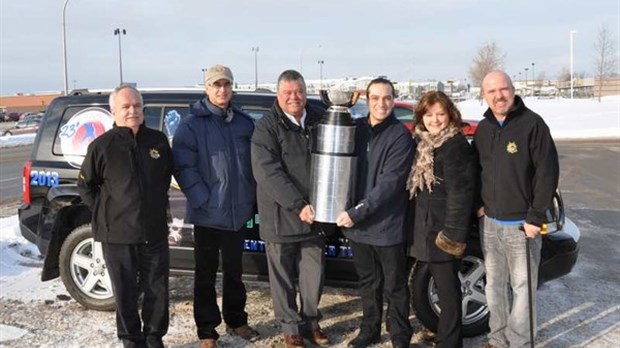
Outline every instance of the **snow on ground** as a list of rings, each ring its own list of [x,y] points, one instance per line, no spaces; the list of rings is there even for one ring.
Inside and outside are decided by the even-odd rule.
[[[0,147],[4,148],[28,145],[33,144],[36,133],[30,134],[17,135],[5,136],[0,136]]]
[[[577,139],[600,138],[620,138],[620,96],[611,96],[602,98],[600,103],[595,99],[541,99],[529,97],[524,100],[526,106],[543,117],[550,129],[554,139]],[[482,115],[488,107],[485,101],[468,100],[457,104],[464,118],[478,120],[482,119]]]

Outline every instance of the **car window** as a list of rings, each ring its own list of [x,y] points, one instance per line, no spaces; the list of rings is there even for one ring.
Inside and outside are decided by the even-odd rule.
[[[270,108],[264,108],[253,106],[245,106],[241,108],[243,109],[242,110],[247,113],[256,121],[260,119],[266,115],[270,112]]]
[[[394,109],[395,116],[402,122],[412,121],[413,119],[413,113],[410,109],[396,106]]]
[[[162,106],[144,106],[144,122],[147,127],[153,129],[160,130],[161,119],[162,111]]]

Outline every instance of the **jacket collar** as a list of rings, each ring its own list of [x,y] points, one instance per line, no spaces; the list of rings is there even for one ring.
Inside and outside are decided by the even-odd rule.
[[[281,108],[276,100],[273,105],[271,110],[278,122],[283,125],[286,129],[291,130],[302,131],[304,129],[290,121]],[[307,103],[305,107],[306,113],[305,125],[306,129],[312,128],[319,122],[322,117],[318,112]]]
[[[513,107],[509,111],[504,121],[503,125],[505,126],[507,123],[523,114],[526,109],[526,107],[521,97],[515,94]],[[495,117],[495,116],[489,107],[483,116],[491,122],[495,124],[499,125],[499,123]]]

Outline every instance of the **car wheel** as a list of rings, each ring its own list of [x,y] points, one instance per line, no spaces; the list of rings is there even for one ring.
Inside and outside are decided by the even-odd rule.
[[[3,136],[10,136],[13,134],[9,131],[7,131],[3,133]]]
[[[73,230],[65,240],[61,248],[59,260],[61,279],[70,295],[80,304],[89,309],[105,311],[115,310],[115,306],[111,282],[103,255],[101,243],[94,241],[91,225],[82,225]]]
[[[489,312],[486,300],[484,289],[486,283],[484,261],[480,258],[473,256],[467,256],[463,259],[459,276],[461,282],[463,297],[462,307],[463,311],[462,321],[464,337],[472,337],[480,335],[488,331]],[[433,332],[437,332],[440,309],[436,286],[427,263],[417,262],[410,272],[409,281],[409,286],[411,293],[411,307],[416,316],[424,326]]]

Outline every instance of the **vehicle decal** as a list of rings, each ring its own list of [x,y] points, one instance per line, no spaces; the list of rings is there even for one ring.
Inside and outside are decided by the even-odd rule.
[[[86,154],[88,145],[96,138],[112,128],[113,124],[113,118],[109,111],[103,108],[97,107],[91,107],[82,110],[72,116],[68,122],[61,127],[59,134],[63,155],[66,161],[72,166],[79,169]]]
[[[59,185],[59,176],[58,172],[40,171],[30,171],[30,186],[41,186],[54,187]]]

